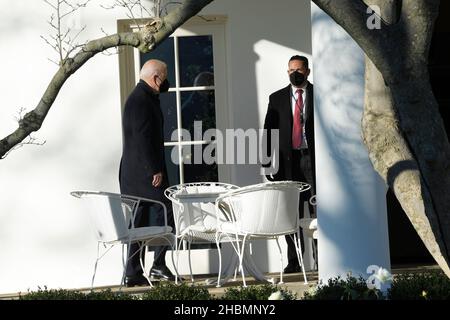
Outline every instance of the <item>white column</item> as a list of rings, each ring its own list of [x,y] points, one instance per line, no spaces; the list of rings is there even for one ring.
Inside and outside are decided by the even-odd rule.
[[[361,123],[364,101],[364,55],[362,51],[346,32],[318,7],[312,4],[312,30],[315,98],[316,157],[318,214],[318,226],[319,278],[324,281],[337,276],[345,276],[350,272],[357,277],[361,275],[367,279],[367,266],[376,265],[390,270],[390,263],[385,190],[385,185],[370,163],[367,150],[362,141]]]

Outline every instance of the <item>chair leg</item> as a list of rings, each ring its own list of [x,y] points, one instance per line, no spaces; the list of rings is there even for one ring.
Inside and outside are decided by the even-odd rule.
[[[243,282],[243,287],[247,287],[246,282],[244,270],[243,265],[243,259],[245,247],[246,239],[246,237],[245,236],[242,242],[242,246],[239,253],[239,269],[240,269]],[[237,244],[238,246],[239,248],[239,244]]]
[[[173,245],[174,241],[173,242],[174,236],[172,235],[162,235],[161,238],[162,239],[164,239],[169,245],[172,249],[171,252],[171,256],[172,264],[175,270],[175,284],[178,284],[178,280],[179,276],[178,269],[175,262],[174,257],[174,249]],[[144,275],[149,283],[152,288],[154,286],[151,282],[150,277],[146,275],[142,258],[142,250],[154,240],[159,239],[160,239],[160,238],[155,238],[151,240],[142,245],[140,251],[140,257],[141,267],[143,271],[144,269]],[[176,237],[175,240],[175,247],[177,247],[176,244]]]
[[[108,246],[109,246],[100,256],[100,242],[98,242],[97,247],[97,254],[96,261],[94,267],[94,271],[91,282],[91,290],[93,290],[94,282],[98,266],[98,264],[101,258],[107,254],[113,247],[113,245],[108,245],[104,244],[106,248]],[[126,270],[128,259],[125,258],[125,252],[124,248],[125,244],[122,244],[122,260],[123,270],[122,277],[119,290],[121,290],[125,282],[126,272]],[[127,258],[128,256],[130,251],[130,246],[128,243],[127,250]]]
[[[188,257],[189,269],[191,278],[191,282],[194,283],[194,279],[192,270],[191,257],[191,241],[188,241]]]
[[[297,256],[300,266],[301,266],[304,278],[304,284],[308,284],[306,276],[305,268],[301,251],[300,236],[299,231],[297,234],[297,240],[296,242],[294,238],[293,240],[294,244],[295,244]],[[294,235],[289,235],[292,237],[294,237]]]
[[[171,256],[172,264],[175,270],[175,284],[178,284],[179,275],[177,267],[175,264],[174,257],[174,249],[173,245],[174,241],[172,241],[174,238],[174,237],[171,237],[171,239],[168,239],[164,237],[164,239],[165,239],[169,242],[172,249],[171,252]],[[176,238],[175,238],[175,242],[176,242]]]
[[[149,276],[147,274],[145,270],[145,267],[143,259],[143,253],[145,256],[145,252],[146,244],[144,243],[143,242],[140,246],[139,252],[140,264],[143,271],[143,274],[144,276],[147,280],[151,288],[153,285],[151,281]]]
[[[279,250],[280,256],[280,280],[279,284],[283,284],[283,257],[281,248],[278,237],[277,236],[276,241]]]
[[[122,244],[122,253],[123,271],[122,278],[120,288],[121,291],[123,289],[121,288],[125,285],[126,271],[129,259],[129,256],[131,248],[131,242],[128,242],[127,244],[126,257],[124,256],[124,252],[123,248],[124,244]]]
[[[175,243],[176,259],[176,270],[178,270],[179,264],[179,253],[180,255],[179,248],[179,244],[178,240],[179,241],[178,237],[175,237]]]
[[[221,287],[221,282],[220,284],[221,279],[222,267],[222,260],[220,244],[220,234],[219,236],[216,232],[216,245],[218,250],[219,262],[219,269],[217,283],[216,287]]]
[[[233,281],[237,281],[237,273],[239,269],[240,271],[240,254],[241,250],[239,244],[240,242],[238,237],[236,236],[235,240],[231,240],[230,243],[233,249],[238,257],[238,263],[235,268],[234,272],[234,276]],[[230,237],[229,239],[231,239]]]
[[[97,252],[96,261],[94,266],[94,270],[91,282],[91,290],[93,290],[94,282],[94,281],[96,274],[97,269],[99,260],[101,257],[99,259],[100,246],[100,242],[98,242],[97,245]]]
[[[177,265],[175,262],[174,255],[174,251],[175,251],[179,252],[176,250],[177,246],[177,241],[176,237],[172,234],[167,234],[169,235],[164,235],[160,237],[165,240],[168,243],[172,250],[171,251],[171,258],[172,264],[174,268],[175,272],[175,284],[178,284],[179,275]],[[152,240],[156,240],[154,238],[147,243],[148,245]],[[147,279],[152,287],[153,287],[149,279]],[[173,245],[175,241],[175,249]],[[178,256],[177,258],[177,262],[178,262]]]
[[[238,263],[235,269],[234,280],[235,281],[237,281],[237,276],[240,271],[241,273],[241,266],[240,259],[241,249],[239,245],[239,240],[236,240],[236,245],[235,247],[233,243],[233,247],[238,257]]]

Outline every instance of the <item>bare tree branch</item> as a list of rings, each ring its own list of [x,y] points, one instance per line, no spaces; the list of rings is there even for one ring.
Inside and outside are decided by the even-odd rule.
[[[139,26],[138,19],[140,18],[144,18],[144,12],[148,13],[148,17],[152,16],[150,13],[141,2],[140,0],[116,0],[113,4],[109,6],[105,6],[101,5],[102,8],[107,9],[123,8],[125,10],[127,17],[133,21],[140,30],[140,24]],[[139,10],[140,14],[140,17],[136,17],[135,10]]]
[[[158,11],[153,14],[143,5],[141,0],[137,0],[139,5],[141,17],[146,17],[144,16],[159,18],[159,16]],[[157,9],[160,4],[161,0],[153,0],[154,4],[154,5]]]
[[[5,158],[12,152],[16,150],[21,148],[26,145],[34,145],[41,146],[45,144],[46,143],[45,139],[43,142],[37,142],[37,138],[34,137],[30,134],[24,141],[16,145],[3,155],[0,159],[4,159]]]
[[[45,144],[46,142],[45,140],[41,142],[39,142],[37,138],[33,137],[31,133],[29,136],[24,139],[21,143],[19,143],[9,150],[2,158],[6,158],[11,152],[20,148],[24,146],[25,145],[34,145],[41,146]],[[13,117],[16,121],[20,123],[24,117],[26,110],[26,108],[22,107],[17,111],[17,115]]]
[[[85,30],[86,26],[82,27],[80,31],[72,38],[70,35],[72,31],[70,27],[64,30],[62,26],[62,20],[66,17],[71,15],[81,8],[86,7],[91,0],[87,0],[81,3],[72,4],[66,0],[53,0],[56,2],[52,2],[48,0],[42,0],[56,12],[51,15],[49,22],[50,27],[54,30],[54,34],[49,36],[54,41],[53,45],[46,37],[42,36],[40,37],[56,51],[59,57],[59,65],[62,65],[63,61],[68,58],[73,51],[81,46],[76,41],[81,32]],[[51,58],[50,61],[54,62]]]
[[[91,0],[88,0],[83,3],[78,3],[74,5],[65,0],[61,1],[61,3],[63,3],[72,8],[71,9],[65,13],[61,15],[61,19],[73,13],[79,9],[82,8],[86,7]]]
[[[111,48],[104,50],[106,51],[101,52],[102,55],[109,56],[120,54],[119,53],[118,47],[113,47],[115,48]],[[101,32],[106,36],[110,36],[110,34],[109,34],[102,28],[101,27]],[[115,51],[113,52],[108,51],[111,49],[115,49]]]
[[[60,90],[68,78],[86,63],[90,59],[98,53],[110,48],[121,46],[132,46],[137,48],[142,52],[148,52],[152,50],[172,33],[187,20],[199,12],[203,8],[214,0],[185,0],[182,5],[177,7],[166,16],[161,19],[158,23],[148,24],[138,32],[120,33],[93,40],[84,45],[73,58],[68,58],[64,60],[59,69],[53,77],[37,106],[32,111],[27,113],[19,123],[19,127],[13,132],[0,141],[0,158],[2,158],[15,146],[19,144],[33,132],[38,131],[42,125]]]
[[[47,0],[43,0],[43,1],[55,10],[57,10],[57,8],[54,4]]]

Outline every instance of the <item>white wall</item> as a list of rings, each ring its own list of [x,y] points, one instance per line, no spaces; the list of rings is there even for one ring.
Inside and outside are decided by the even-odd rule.
[[[118,169],[121,153],[121,137],[118,57],[99,55],[90,61],[65,84],[39,132],[35,136],[47,142],[42,146],[26,146],[13,152],[0,163],[0,293],[31,289],[44,285],[53,288],[68,288],[89,286],[96,252],[96,243],[87,218],[83,213],[78,202],[69,195],[71,190],[88,189],[118,191]],[[230,128],[261,128],[270,93],[288,84],[286,71],[288,58],[295,53],[311,55],[310,17],[309,1],[290,0],[275,4],[268,0],[217,0],[204,10],[204,14],[224,14],[228,16],[226,28],[228,95],[230,110]],[[16,1],[0,0],[0,29],[3,45],[0,55],[0,89],[0,136],[4,137],[17,127],[13,117],[21,106],[30,110],[35,107],[56,69],[46,58],[56,58],[55,53],[38,37],[49,33],[50,29],[46,22],[50,13],[48,6],[41,1]],[[101,27],[111,34],[116,31],[116,19],[127,18],[121,11],[106,11],[98,6],[99,1],[93,1],[88,10],[84,9],[74,22],[88,25],[80,40],[102,37]],[[120,251],[116,250],[101,261],[96,284],[117,284],[121,275]],[[232,177],[234,184],[245,185],[262,181],[258,168],[241,166],[233,169]],[[268,251],[275,251],[263,245],[256,248],[262,269],[275,271],[279,268],[277,257],[265,258]],[[201,273],[210,266],[206,261],[197,271]]]
[[[26,146],[13,152],[5,159],[0,161],[0,292],[34,289],[38,286],[59,287],[88,286],[95,257],[96,243],[87,218],[69,192],[76,189],[97,189],[119,191],[117,175],[121,152],[121,137],[118,62],[117,56],[99,56],[91,60],[65,84],[39,132],[35,136],[47,142],[44,146]],[[14,117],[19,107],[25,107],[29,110],[35,107],[56,69],[46,58],[56,58],[56,54],[38,37],[50,33],[49,27],[46,23],[50,13],[43,1],[14,1],[0,0],[1,38],[5,41],[0,53],[1,83],[0,135],[3,137],[13,131],[16,125]],[[112,34],[116,27],[115,17],[124,17],[116,12],[102,10],[96,2],[87,10],[83,10],[80,21],[88,27],[80,40],[102,36],[100,26]],[[120,261],[112,256],[105,258],[105,267],[100,270],[99,283],[115,283],[110,279],[120,279]]]

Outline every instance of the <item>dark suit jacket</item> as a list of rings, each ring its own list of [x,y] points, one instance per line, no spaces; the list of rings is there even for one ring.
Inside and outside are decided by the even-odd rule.
[[[123,133],[123,151],[119,176],[121,193],[149,198],[157,200],[165,199],[163,192],[168,185],[167,174],[165,167],[163,121],[163,116],[158,95],[154,94],[151,89],[145,82],[141,80],[127,99],[122,119]],[[152,185],[153,175],[163,171],[163,182],[161,187],[155,188]]]
[[[274,179],[278,181],[287,180],[293,180],[292,171],[292,132],[293,122],[291,85],[288,86],[270,95],[268,108],[265,120],[264,127],[269,131],[272,129],[279,129],[279,150],[280,155],[278,172],[274,175]],[[314,105],[313,86],[310,82],[306,88],[305,111],[304,116],[306,136],[308,147],[310,152],[313,169],[313,177],[315,177],[314,129]],[[270,134],[268,134],[268,140],[270,143]]]

